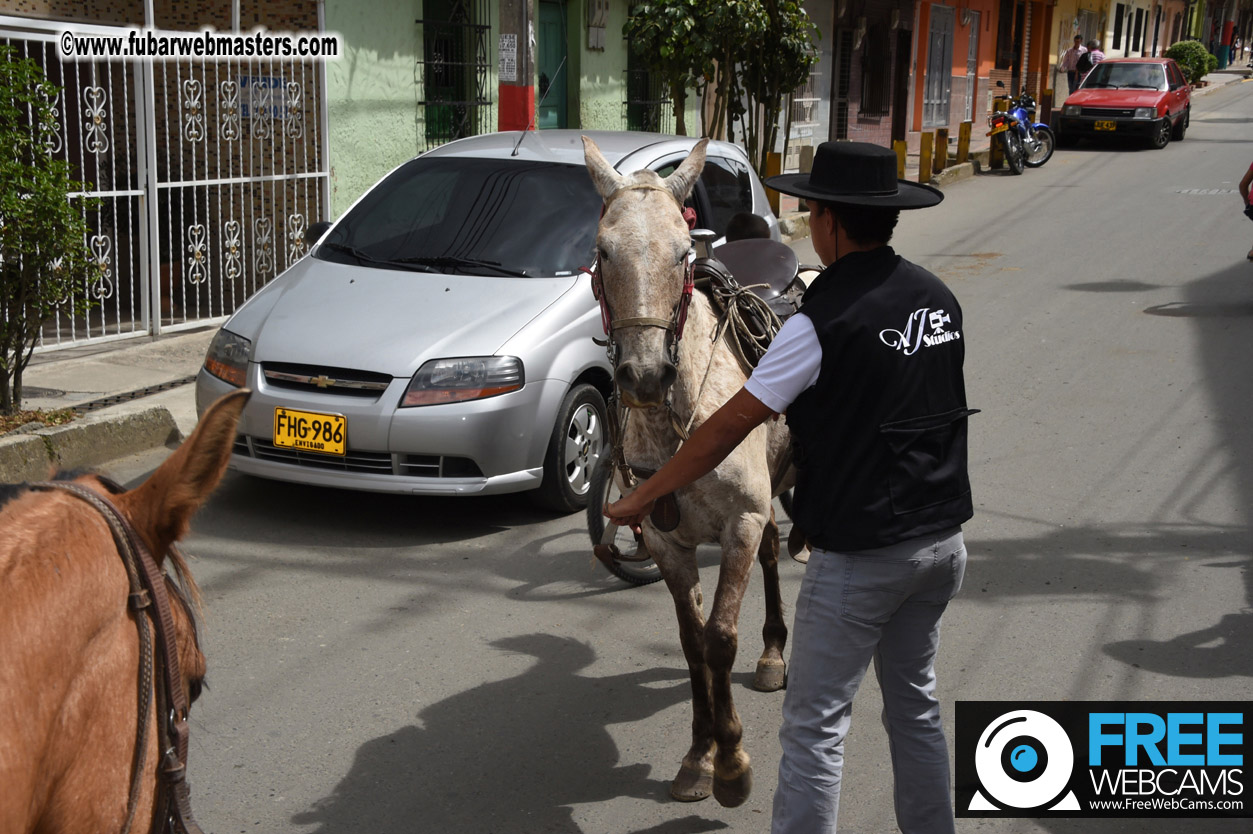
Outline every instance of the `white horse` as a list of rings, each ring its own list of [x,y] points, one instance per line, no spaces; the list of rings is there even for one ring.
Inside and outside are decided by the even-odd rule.
[[[674,599],[682,645],[691,675],[694,714],[692,743],[671,786],[672,797],[691,802],[713,795],[724,806],[740,805],[751,792],[751,760],[741,747],[742,728],[732,700],[731,673],[738,646],[737,621],[755,553],[762,561],[766,592],[765,648],[757,664],[754,687],[768,692],[783,688],[785,677],[783,650],[788,634],[782,613],[777,567],[780,540],[770,501],[792,485],[789,436],[782,421],[770,421],[759,427],[712,472],[677,493],[678,526],[664,532],[651,522],[643,524],[644,541]],[[678,450],[682,432],[700,425],[743,386],[747,376],[725,338],[713,339],[719,316],[703,293],[692,294],[687,277],[690,235],[681,210],[704,166],[707,141],[699,142],[678,169],[664,179],[650,170],[620,176],[592,141],[584,137],[585,161],[605,207],[597,235],[597,281],[614,348],[616,387],[622,402],[630,408],[623,430],[624,461],[639,472],[658,469]],[[695,553],[701,543],[719,543],[723,553],[711,611],[706,621]]]

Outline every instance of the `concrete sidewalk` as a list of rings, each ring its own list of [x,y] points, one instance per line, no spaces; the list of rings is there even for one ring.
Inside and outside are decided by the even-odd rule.
[[[32,424],[0,438],[0,484],[43,479],[53,470],[92,467],[158,446],[178,444],[196,425],[193,381],[217,327],[209,327],[154,339],[147,337],[37,354],[23,373],[23,410],[75,408],[83,416],[64,426],[48,427]]]
[[[67,426],[49,428],[32,425],[0,438],[0,483],[43,479],[54,469],[92,467],[162,445],[175,445],[196,426],[193,382],[217,327],[210,326],[154,339],[147,337],[37,354],[24,373],[23,409],[77,408],[84,415]],[[931,182],[942,189],[987,169],[987,141],[976,125],[971,161],[948,167]],[[1206,76],[1206,85],[1194,91],[1194,96],[1203,96],[1253,75],[1250,68],[1235,67]],[[780,222],[786,237],[803,250],[808,242],[807,214],[785,210]],[[918,156],[907,157],[906,179],[918,182]]]

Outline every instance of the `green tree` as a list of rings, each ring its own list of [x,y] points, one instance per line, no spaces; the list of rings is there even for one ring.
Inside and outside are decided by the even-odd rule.
[[[57,121],[53,104],[61,90],[47,80],[39,66],[29,59],[17,59],[9,47],[0,47],[0,174],[0,371],[0,413],[12,414],[21,407],[22,375],[40,338],[42,327],[58,310],[85,311],[89,305],[84,278],[88,268],[86,209],[92,206],[71,204],[68,193],[86,189],[73,178],[69,163],[53,159],[49,149]]]
[[[687,136],[685,113],[687,90],[694,90],[703,100],[701,135],[735,141],[737,132],[760,174],[764,174],[766,155],[777,143],[778,123],[786,97],[805,82],[817,58],[814,47],[819,32],[796,0],[643,0],[632,7],[623,32],[634,51],[667,85],[676,114],[676,132]]]
[[[1217,66],[1217,58],[1211,55],[1203,44],[1195,40],[1178,41],[1166,50],[1165,56],[1176,61],[1191,84],[1197,83]]]
[[[745,145],[754,161],[759,176],[765,177],[767,154],[776,147],[781,112],[788,98],[793,92],[807,83],[811,69],[818,59],[815,47],[820,34],[797,0],[766,0],[767,30],[763,38],[756,39],[743,59],[743,78],[748,100]],[[783,153],[786,157],[792,111],[790,107],[785,127]]]
[[[700,81],[699,68],[703,63],[697,58],[705,44],[696,42],[703,36],[698,26],[700,0],[646,0],[632,7],[623,31],[632,49],[644,62],[650,72],[658,76],[667,89],[675,112],[676,132],[680,135],[687,135],[686,118],[687,91],[697,86]]]

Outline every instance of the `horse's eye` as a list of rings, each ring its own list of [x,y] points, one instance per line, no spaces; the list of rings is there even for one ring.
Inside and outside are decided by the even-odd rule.
[[[603,248],[598,247],[597,252],[598,258],[603,261],[607,261],[610,259],[607,251]]]

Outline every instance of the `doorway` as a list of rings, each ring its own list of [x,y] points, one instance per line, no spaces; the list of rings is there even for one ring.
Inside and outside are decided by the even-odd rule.
[[[568,128],[567,103],[568,54],[565,23],[566,3],[549,0],[540,0],[538,19],[538,49],[537,60],[538,82],[537,96],[538,128],[543,129]]]
[[[954,8],[931,4],[930,9],[930,23],[926,75],[924,89],[923,127],[938,127],[947,125],[949,121],[951,94],[952,56],[954,29]]]

